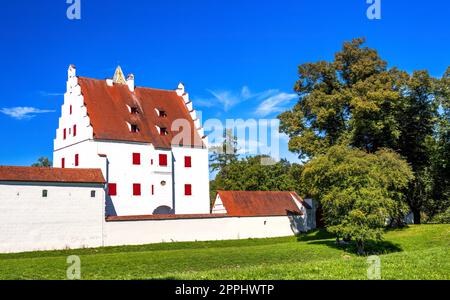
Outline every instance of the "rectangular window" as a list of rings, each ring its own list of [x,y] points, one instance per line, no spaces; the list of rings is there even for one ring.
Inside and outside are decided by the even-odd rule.
[[[42,190],[42,196],[43,198],[47,198],[48,196],[48,190]]]
[[[141,196],[141,184],[133,184],[133,195],[136,196]]]
[[[154,185],[152,185],[151,188],[151,194],[154,195]]]
[[[79,154],[76,154],[75,157],[75,166],[79,166]]]
[[[192,194],[192,185],[190,184],[185,184],[185,196],[191,196]]]
[[[70,115],[72,115],[72,105],[70,105]]]
[[[63,138],[65,141],[66,137],[66,129],[63,129]]]
[[[155,164],[154,163],[153,159],[151,159],[151,165]]]
[[[133,153],[132,157],[133,165],[140,165],[141,163],[141,157],[140,153]]]
[[[117,184],[115,183],[109,183],[108,186],[108,195],[111,196],[116,196],[117,194]]]
[[[167,166],[167,155],[165,154],[160,154],[159,157],[159,165],[162,166]]]
[[[191,156],[185,156],[185,167],[187,168],[191,168],[192,166],[192,161]]]
[[[73,136],[75,137],[77,134],[77,126],[75,125],[73,125]]]
[[[96,194],[96,192],[97,191],[93,190],[91,192],[91,198],[95,198]]]
[[[61,168],[65,168],[65,158],[62,158],[61,161]]]

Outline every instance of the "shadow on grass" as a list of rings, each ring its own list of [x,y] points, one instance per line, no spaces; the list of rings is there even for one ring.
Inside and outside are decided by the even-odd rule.
[[[336,249],[342,250],[353,254],[357,254],[357,248],[354,242],[344,243],[337,244],[335,240],[335,236],[324,229],[320,229],[306,235],[296,237],[298,242],[306,242],[313,245],[324,245]],[[392,253],[397,252],[403,251],[399,244],[396,244],[389,241],[367,241],[365,248],[365,255],[376,255]]]

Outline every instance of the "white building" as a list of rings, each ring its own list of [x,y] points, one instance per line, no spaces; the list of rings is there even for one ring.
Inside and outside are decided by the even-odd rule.
[[[106,215],[111,216],[166,214],[202,214],[210,212],[208,155],[207,140],[191,101],[182,84],[174,91],[137,87],[134,82],[134,75],[129,75],[126,80],[119,66],[113,79],[99,80],[76,76],[76,68],[72,64],[68,70],[67,91],[64,96],[64,101],[54,144],[53,163],[55,168],[101,168],[107,182]]]

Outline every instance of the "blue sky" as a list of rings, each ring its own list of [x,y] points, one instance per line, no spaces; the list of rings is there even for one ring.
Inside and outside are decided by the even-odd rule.
[[[40,156],[51,156],[54,138],[65,88],[66,71],[69,64],[76,64],[78,75],[96,78],[110,77],[119,63],[126,73],[135,73],[137,85],[174,90],[179,80],[184,82],[197,110],[201,110],[204,118],[274,118],[281,110],[291,107],[296,101],[292,88],[296,79],[297,65],[311,61],[330,60],[344,41],[363,36],[367,37],[369,46],[376,48],[391,65],[407,70],[428,69],[433,76],[441,76],[450,62],[450,2],[444,1],[381,0],[382,20],[369,20],[366,16],[366,0],[333,1],[329,0],[261,1],[244,0],[138,1],[81,0],[81,20],[69,20],[66,16],[66,0],[29,0],[25,1],[2,1],[0,8],[0,110],[0,140],[0,165],[30,165]],[[295,155],[288,153],[286,140],[282,140],[281,155],[295,161]],[[16,107],[30,107],[27,111],[10,110]],[[26,118],[16,118],[25,114]]]

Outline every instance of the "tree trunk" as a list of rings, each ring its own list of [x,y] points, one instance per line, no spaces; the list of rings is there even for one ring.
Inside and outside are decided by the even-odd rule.
[[[421,224],[421,217],[420,210],[418,209],[412,209],[413,216],[414,220],[414,224]]]
[[[357,248],[358,254],[359,255],[363,255],[365,254],[364,249],[364,242],[362,241],[356,241]]]

